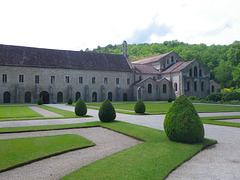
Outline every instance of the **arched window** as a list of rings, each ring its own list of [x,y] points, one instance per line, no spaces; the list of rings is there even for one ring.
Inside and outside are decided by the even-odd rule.
[[[3,98],[3,103],[10,103],[10,92],[6,91],[5,93],[4,91]]]
[[[199,77],[202,77],[202,71],[203,70],[199,69]]]
[[[197,83],[198,82],[194,81],[194,91],[197,91]]]
[[[189,76],[192,77],[192,69],[189,69]]]
[[[194,77],[197,77],[197,67],[195,65],[194,70]]]
[[[174,83],[174,88],[176,92],[178,90],[177,85],[177,83]]]
[[[166,84],[163,84],[163,93],[167,93],[167,88]]]
[[[215,88],[213,84],[211,87],[211,92],[215,92]]]
[[[93,92],[92,97],[92,102],[97,102],[97,93],[95,92]]]
[[[174,62],[174,58],[175,57],[171,56],[171,62]]]
[[[127,93],[124,93],[123,96],[123,101],[127,101]]]
[[[80,92],[76,92],[75,99],[76,103],[81,96],[81,93]]]
[[[31,103],[31,93],[30,92],[26,92],[25,95],[25,103]]]
[[[63,101],[63,93],[62,92],[58,92],[57,95],[57,103],[62,103]]]
[[[201,91],[204,91],[204,82],[202,80],[201,85]]]
[[[152,93],[152,84],[148,84],[148,93]]]
[[[108,94],[108,98],[111,102],[112,100],[112,92],[109,92]]]
[[[188,80],[187,85],[187,91],[190,91],[190,82]]]

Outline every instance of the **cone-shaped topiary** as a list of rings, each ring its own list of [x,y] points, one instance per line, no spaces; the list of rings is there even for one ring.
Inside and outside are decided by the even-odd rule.
[[[82,116],[86,115],[87,111],[87,108],[85,102],[80,98],[79,98],[75,106],[75,114],[78,116]]]
[[[203,140],[204,136],[204,128],[202,123],[194,107],[187,97],[185,95],[181,95],[175,100],[173,104],[169,109],[165,117],[164,124],[164,129],[166,134],[170,140],[179,142],[190,143],[195,143],[200,142]]]
[[[72,103],[72,99],[70,97],[68,100],[68,104],[71,105]]]
[[[44,104],[43,103],[43,101],[41,97],[40,99],[39,99],[37,104],[40,105]]]
[[[136,103],[134,109],[136,113],[145,113],[146,107],[145,109],[145,105],[141,99],[139,99]]]
[[[116,117],[116,113],[114,108],[111,103],[107,98],[102,104],[99,110],[99,111],[98,115],[100,120],[103,122],[112,122]]]

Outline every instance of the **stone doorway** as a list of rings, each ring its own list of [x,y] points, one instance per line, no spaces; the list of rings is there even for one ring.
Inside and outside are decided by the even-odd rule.
[[[42,91],[40,94],[40,98],[42,98],[43,102],[43,104],[49,104],[49,93],[46,91]]]

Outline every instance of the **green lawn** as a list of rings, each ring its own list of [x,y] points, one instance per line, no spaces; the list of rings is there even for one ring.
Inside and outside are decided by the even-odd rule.
[[[159,130],[149,128],[135,125],[123,122],[116,121],[112,123],[103,123],[99,122],[94,122],[78,124],[45,126],[28,127],[6,128],[0,128],[1,132],[31,131],[51,129],[58,129],[79,127],[100,126],[131,136],[144,141],[143,143],[106,157],[82,168],[74,172],[63,178],[64,179],[113,179],[163,179],[174,169],[207,146],[208,146],[217,142],[213,140],[205,139],[204,142],[197,144],[186,144],[169,141],[164,132]]]
[[[205,104],[193,104],[197,111],[197,112],[201,113],[202,112],[235,112],[240,111],[240,106],[233,106],[223,105]],[[172,104],[173,103],[163,102],[144,102],[146,107],[146,113],[151,114],[165,114],[169,108]],[[121,102],[114,102],[112,103],[115,109],[120,109],[125,110],[134,111],[134,107],[136,102],[127,102],[129,103]],[[88,106],[93,106],[100,107],[101,105],[101,103],[87,103]]]
[[[42,117],[42,115],[41,115],[29,108],[25,106],[1,106],[0,109],[0,118],[11,118],[28,117]]]
[[[207,124],[218,125],[223,126],[227,126],[240,128],[240,123],[227,122],[223,120],[226,119],[240,119],[240,116],[220,116],[218,117],[202,117],[200,118],[202,122],[202,123]],[[222,121],[217,121],[220,120]]]
[[[0,172],[7,169],[10,169],[17,166],[26,164],[30,162],[36,161],[36,160],[52,156],[58,154],[63,153],[68,151],[82,148],[92,146],[94,145],[94,143],[80,136],[70,134],[72,135],[62,135],[52,136],[38,137],[26,138],[12,139],[0,140],[0,155],[1,159],[0,164]]]

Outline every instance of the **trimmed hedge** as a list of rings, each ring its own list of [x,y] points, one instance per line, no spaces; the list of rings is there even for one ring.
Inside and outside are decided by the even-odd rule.
[[[71,98],[68,99],[68,103],[70,106],[73,102]]]
[[[40,99],[39,99],[37,104],[40,105],[44,104],[43,103],[43,101],[41,97]]]
[[[204,130],[203,125],[194,107],[191,102],[185,95],[181,95],[175,100],[173,104],[169,109],[165,117],[164,122],[164,129],[166,134],[170,140],[179,142],[188,143],[195,143],[203,141],[204,137]]]
[[[82,116],[86,115],[87,111],[87,108],[85,102],[80,98],[79,98],[75,106],[75,114],[78,116]]]
[[[110,122],[114,121],[115,117],[116,119],[116,114],[115,110],[113,106],[109,100],[110,99],[106,99],[102,104],[99,110],[98,116],[99,116],[100,121],[105,122]]]
[[[146,108],[144,103],[140,98],[136,103],[134,109],[136,114],[137,113],[145,113]]]
[[[222,98],[223,95],[224,94],[215,92],[210,94],[205,98],[209,101],[217,102],[223,99]]]

